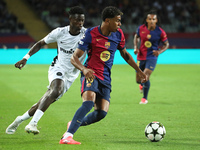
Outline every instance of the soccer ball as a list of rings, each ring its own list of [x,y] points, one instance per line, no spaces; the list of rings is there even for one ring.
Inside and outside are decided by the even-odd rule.
[[[157,142],[161,141],[164,137],[166,133],[165,127],[159,122],[155,121],[150,123],[146,126],[145,131],[145,135],[149,141],[150,140],[152,142]]]

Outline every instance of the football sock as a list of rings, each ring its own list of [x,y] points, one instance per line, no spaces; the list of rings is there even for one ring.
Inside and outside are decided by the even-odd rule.
[[[71,136],[73,139],[73,134],[72,134],[68,132],[66,132],[65,136],[62,138],[64,139],[68,137],[69,136]]]
[[[37,124],[41,117],[43,116],[44,112],[38,109],[37,109],[33,116],[33,117],[29,124]]]
[[[104,118],[107,114],[108,113],[102,110],[96,110],[90,113],[86,116],[84,118],[82,122],[81,126],[85,126],[99,121]]]
[[[20,117],[21,122],[30,118],[31,117],[28,112],[29,111],[26,112],[21,116]]]
[[[92,101],[87,101],[83,102],[81,107],[77,110],[73,118],[70,126],[67,132],[68,132],[72,134],[74,134],[80,126],[83,120],[83,119],[87,113],[91,110],[94,104],[94,102]]]
[[[150,87],[150,81],[148,80],[147,82],[143,83],[143,98],[147,99],[148,94]]]

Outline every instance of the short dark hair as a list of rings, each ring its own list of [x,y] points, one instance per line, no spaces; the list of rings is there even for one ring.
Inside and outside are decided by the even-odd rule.
[[[83,8],[82,8],[79,6],[74,6],[76,7],[71,7],[71,8],[68,13],[70,15],[80,14],[84,14],[84,12]]]
[[[113,6],[109,6],[105,8],[104,8],[102,12],[102,19],[104,22],[106,18],[114,18],[114,17],[119,15],[123,15],[123,13],[117,8]]]

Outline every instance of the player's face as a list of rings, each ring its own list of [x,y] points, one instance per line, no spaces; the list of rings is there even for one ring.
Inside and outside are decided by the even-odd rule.
[[[109,29],[110,27],[110,32],[115,32],[119,29],[117,28],[120,28],[121,24],[121,15],[119,15],[113,18],[111,18],[109,24],[110,22]]]
[[[81,30],[81,29],[83,26],[85,19],[85,15],[83,14],[77,14],[70,16],[70,26],[76,30]]]
[[[146,21],[148,26],[148,28],[155,28],[156,24],[158,20],[157,19],[157,15],[152,14],[148,14],[147,17]]]

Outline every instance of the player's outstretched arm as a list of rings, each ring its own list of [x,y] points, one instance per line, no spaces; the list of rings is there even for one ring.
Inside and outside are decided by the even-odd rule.
[[[20,69],[20,71],[22,67],[23,68],[26,64],[27,60],[34,54],[40,50],[42,46],[46,45],[46,44],[43,39],[37,42],[37,43],[33,45],[29,51],[22,59],[23,60],[18,61],[15,65],[15,67]]]
[[[130,53],[127,52],[126,48],[124,48],[124,49],[120,51],[120,53],[124,60],[132,67],[136,70],[141,78],[141,82],[143,83],[147,81],[147,77],[146,74],[144,74],[135,62],[133,58],[130,54]]]
[[[85,77],[87,80],[91,80],[95,78],[94,73],[94,71],[90,69],[89,69],[82,65],[79,59],[84,53],[85,52],[80,49],[78,47],[73,54],[71,58],[71,62],[75,67],[81,71],[82,71],[85,76]]]

